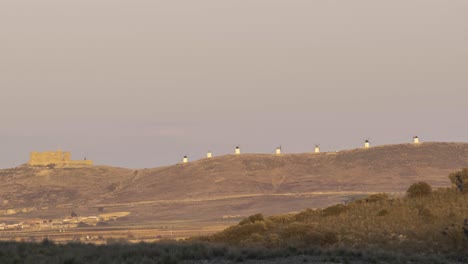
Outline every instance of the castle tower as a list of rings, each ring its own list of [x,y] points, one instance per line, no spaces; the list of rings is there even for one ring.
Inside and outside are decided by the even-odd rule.
[[[369,140],[366,140],[364,144],[364,148],[370,148],[370,144]]]
[[[240,148],[238,145],[235,150],[235,155],[240,155],[241,153]]]
[[[213,156],[211,151],[208,151],[206,157],[208,158],[212,158]]]
[[[316,153],[320,153],[320,149],[319,145],[316,145],[314,151]]]
[[[415,144],[419,144],[420,142],[419,138],[417,137],[419,136],[415,136],[414,138],[413,136],[413,143]]]
[[[277,147],[275,151],[276,156],[277,155],[281,155],[282,151],[281,145],[280,147]]]
[[[185,156],[184,155],[182,163],[183,162],[184,163],[188,163],[188,158],[189,157]]]

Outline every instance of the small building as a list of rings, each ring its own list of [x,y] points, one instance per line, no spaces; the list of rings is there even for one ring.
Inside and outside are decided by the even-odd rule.
[[[188,163],[188,157],[186,156],[184,156],[182,162],[184,163]]]
[[[370,141],[368,140],[366,140],[364,144],[364,148],[370,148]]]
[[[235,150],[235,155],[240,155],[241,153],[240,147],[238,145]]]
[[[420,142],[419,138],[417,137],[419,136],[414,136],[413,139],[413,144],[419,144]]]
[[[319,145],[315,145],[314,153],[320,153],[320,146]]]
[[[212,158],[213,156],[211,151],[208,151],[206,157],[208,158]]]
[[[277,155],[281,155],[282,154],[282,150],[281,146],[279,147],[277,147],[275,151],[276,156]]]

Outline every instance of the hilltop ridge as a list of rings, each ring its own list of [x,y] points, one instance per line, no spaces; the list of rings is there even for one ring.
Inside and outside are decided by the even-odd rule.
[[[355,196],[378,192],[401,192],[414,182],[425,181],[435,187],[449,186],[448,174],[453,171],[468,166],[468,143],[425,143],[417,145],[406,144],[379,146],[366,149],[346,150],[334,153],[258,154],[227,155],[203,159],[183,164],[147,169],[136,170],[103,166],[97,166],[82,168],[53,168],[29,166],[0,170],[0,210],[27,211],[23,216],[59,215],[68,214],[73,210],[80,212],[95,212],[99,206],[114,211],[130,211],[134,221],[143,221],[153,218],[175,219],[184,218],[221,218],[227,215],[244,215],[260,212],[267,214],[284,213],[310,207],[324,206],[349,199]]]

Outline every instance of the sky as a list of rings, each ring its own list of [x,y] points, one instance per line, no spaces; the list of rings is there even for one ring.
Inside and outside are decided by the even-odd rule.
[[[365,0],[244,0],[167,0],[0,0],[0,168],[17,166],[28,161],[30,151],[70,150],[74,159],[92,159],[96,164],[135,168],[147,168],[175,164],[186,154],[193,160],[203,158],[209,149],[216,155],[231,154],[239,144],[243,152],[272,153],[279,144],[286,153],[311,152],[317,143],[326,152],[360,147],[368,137],[374,145],[408,143],[416,134],[424,141],[468,142],[468,0],[397,0],[387,1]]]

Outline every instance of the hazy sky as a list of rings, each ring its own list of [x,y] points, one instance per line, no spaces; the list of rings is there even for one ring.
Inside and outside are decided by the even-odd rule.
[[[0,167],[9,167],[27,162],[30,151],[70,150],[75,159],[92,158],[95,163],[136,168],[175,164],[186,154],[193,160],[204,156],[209,149],[216,155],[230,153],[238,143],[243,151],[272,153],[280,143],[286,152],[311,152],[315,144],[321,144],[323,151],[359,147],[368,136],[374,144],[409,142],[415,134],[425,141],[468,141],[468,0],[394,0],[388,1],[364,0],[224,0],[165,0],[0,0]]]

